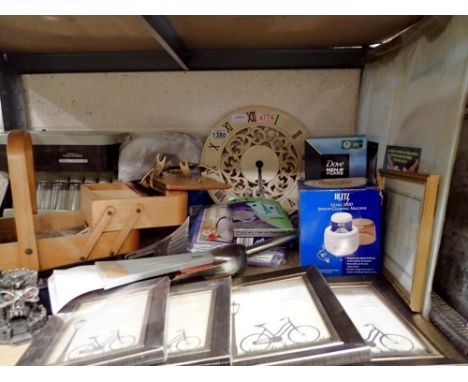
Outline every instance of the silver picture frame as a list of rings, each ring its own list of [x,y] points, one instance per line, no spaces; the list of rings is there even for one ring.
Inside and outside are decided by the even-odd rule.
[[[166,358],[164,343],[165,319],[170,280],[166,277],[140,282],[108,291],[98,291],[75,299],[59,314],[51,317],[41,333],[33,341],[16,365],[120,365],[124,366],[137,365],[153,365],[163,363]]]
[[[420,314],[412,312],[406,304],[404,300],[395,290],[391,283],[381,276],[348,276],[344,277],[333,277],[327,278],[330,287],[337,297],[365,341],[371,348],[371,360],[362,364],[373,365],[428,365],[466,363],[467,359],[442,335],[440,331]]]
[[[230,365],[230,315],[231,277],[214,280],[197,282],[172,286],[169,295],[166,323],[165,342],[167,356],[166,365]]]
[[[241,278],[232,291],[232,330],[231,335],[232,365],[345,365],[365,362],[370,359],[370,347],[365,343],[319,271],[314,267],[293,269]]]

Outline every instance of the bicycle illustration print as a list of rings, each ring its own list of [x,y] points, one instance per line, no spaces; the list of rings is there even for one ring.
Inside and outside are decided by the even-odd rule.
[[[69,361],[85,357],[101,354],[126,348],[133,345],[137,339],[131,335],[121,335],[120,331],[117,329],[109,332],[108,336],[98,335],[88,337],[89,342],[75,346],[68,353],[68,346],[62,353],[62,357]],[[70,345],[79,332],[86,324],[86,320],[80,320],[74,324],[74,331],[69,342]]]
[[[369,323],[364,325],[365,328],[369,327],[370,331],[365,339],[365,342],[372,347],[376,348],[382,351],[389,352],[387,351],[396,352],[411,352],[414,348],[413,342],[409,339],[399,334],[385,333],[374,324],[373,323]]]
[[[170,340],[167,344],[167,348],[169,352],[178,352],[189,351],[194,350],[200,347],[201,343],[201,339],[196,336],[187,336],[184,329],[178,331],[176,336]]]
[[[265,323],[254,325],[259,330],[255,333],[250,334],[243,338],[240,343],[240,348],[247,353],[251,352],[264,351],[274,344],[282,344],[282,347],[307,344],[317,341],[320,337],[320,330],[313,326],[301,325],[295,325],[289,317],[285,317],[279,320],[282,323],[276,331],[270,330]]]

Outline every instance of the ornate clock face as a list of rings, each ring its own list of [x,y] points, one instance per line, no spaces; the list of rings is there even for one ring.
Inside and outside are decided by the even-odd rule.
[[[243,196],[262,196],[266,198],[278,200],[289,214],[297,210],[297,181],[303,178],[304,141],[306,133],[302,124],[291,116],[281,110],[262,106],[255,106],[240,109],[233,112],[217,123],[210,133],[203,148],[201,162],[215,169],[216,173],[212,177],[231,184],[232,188],[227,190],[209,191],[211,198],[218,203],[225,203],[230,199]]]

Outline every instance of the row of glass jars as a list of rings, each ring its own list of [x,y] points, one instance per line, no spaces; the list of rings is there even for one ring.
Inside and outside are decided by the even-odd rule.
[[[80,209],[80,188],[82,183],[108,183],[112,181],[107,178],[103,178],[97,179],[93,177],[87,177],[85,178],[77,176],[76,177],[64,178],[59,178],[51,180],[39,180],[36,189],[36,201],[38,210],[68,210],[75,211]]]

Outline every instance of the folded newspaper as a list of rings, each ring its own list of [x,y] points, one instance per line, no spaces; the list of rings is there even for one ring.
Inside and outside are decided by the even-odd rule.
[[[190,268],[212,263],[214,259],[212,255],[208,253],[185,253],[185,254],[162,256],[127,260],[105,261],[98,261],[93,265],[79,266],[63,270],[55,270],[48,280],[49,296],[53,315],[57,313],[69,302],[80,295],[93,291],[101,289],[109,289],[134,282]]]

